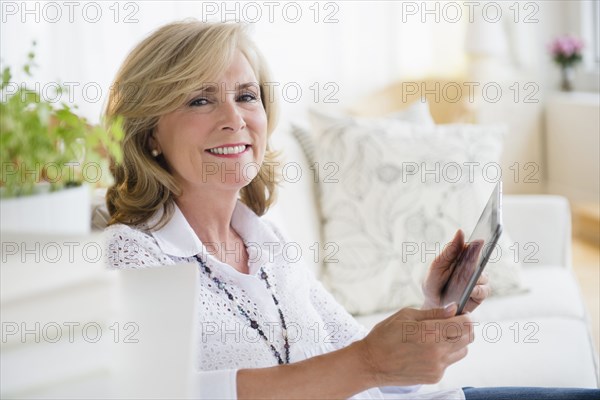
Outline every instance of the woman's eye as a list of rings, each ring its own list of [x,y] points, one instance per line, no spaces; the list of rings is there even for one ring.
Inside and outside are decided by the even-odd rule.
[[[248,92],[250,93],[245,93],[239,96],[238,99],[239,101],[248,102],[256,101],[257,100],[257,96],[253,93]]]
[[[189,103],[189,106],[195,107],[205,105],[209,103],[208,99],[204,98],[196,98]]]

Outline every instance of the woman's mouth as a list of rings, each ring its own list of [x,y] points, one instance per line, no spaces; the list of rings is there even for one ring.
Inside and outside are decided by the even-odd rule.
[[[234,157],[243,153],[250,147],[250,145],[244,144],[236,144],[232,145],[226,145],[220,146],[206,150],[208,152],[216,156],[232,156]]]

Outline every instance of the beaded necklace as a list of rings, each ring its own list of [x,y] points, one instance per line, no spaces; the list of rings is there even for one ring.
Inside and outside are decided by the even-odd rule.
[[[269,340],[256,320],[251,317],[249,312],[244,309],[235,299],[231,292],[227,288],[225,284],[217,277],[212,275],[212,271],[198,255],[194,255],[200,265],[203,272],[207,274],[210,279],[216,284],[218,288],[224,292],[240,313],[243,316],[248,320],[252,329],[256,330],[261,337],[268,345],[273,353],[279,364],[289,364],[290,361],[289,352],[290,345],[289,344],[287,332],[287,327],[283,313],[279,306],[279,302],[269,281],[268,273],[261,267],[260,270],[260,279],[264,281],[271,294],[271,296],[278,311],[282,327],[284,342],[285,356],[285,360],[283,360],[280,353]]]

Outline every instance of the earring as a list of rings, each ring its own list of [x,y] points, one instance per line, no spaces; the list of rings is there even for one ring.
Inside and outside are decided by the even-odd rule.
[[[153,149],[151,152],[151,154],[153,157],[157,157],[160,154],[158,150],[157,149]]]

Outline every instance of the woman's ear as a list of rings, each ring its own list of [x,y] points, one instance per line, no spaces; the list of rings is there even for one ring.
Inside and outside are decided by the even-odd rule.
[[[153,157],[156,157],[162,153],[160,146],[154,135],[154,132],[148,136],[147,146],[149,150],[149,151]]]

